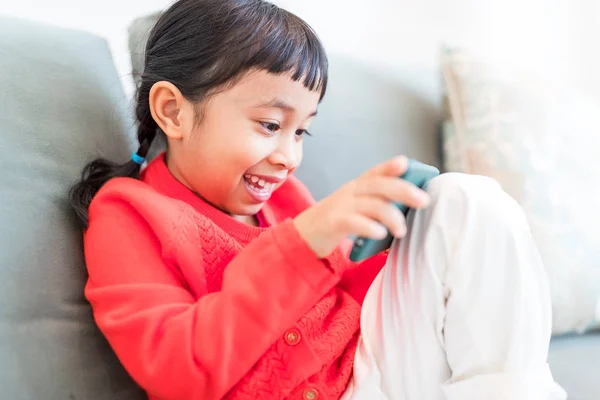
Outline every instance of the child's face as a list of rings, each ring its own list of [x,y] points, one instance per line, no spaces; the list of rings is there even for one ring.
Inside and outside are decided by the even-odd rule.
[[[212,96],[204,106],[201,123],[176,143],[169,143],[169,154],[167,160],[170,170],[179,180],[214,206],[237,217],[254,215],[301,162],[304,134],[316,112],[321,92],[308,90],[301,82],[294,82],[289,75],[274,75],[262,70],[245,75],[234,87]]]

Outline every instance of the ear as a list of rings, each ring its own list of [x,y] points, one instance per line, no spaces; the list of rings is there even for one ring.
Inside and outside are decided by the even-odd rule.
[[[194,109],[192,104],[183,96],[178,88],[170,82],[164,81],[159,81],[152,86],[149,96],[149,104],[152,116],[160,128],[169,139],[179,140],[187,136],[194,124]]]

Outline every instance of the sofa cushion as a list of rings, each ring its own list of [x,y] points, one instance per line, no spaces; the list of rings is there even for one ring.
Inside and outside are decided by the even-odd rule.
[[[94,324],[90,307],[82,294],[86,277],[81,242],[81,234],[74,221],[67,199],[68,188],[77,179],[84,164],[98,154],[117,160],[126,160],[133,148],[128,108],[106,41],[88,34],[0,16],[0,165],[0,188],[0,292],[3,296],[0,311],[0,384],[2,399],[21,400],[43,399],[48,400],[84,399],[89,400],[143,399],[144,395],[128,376]]]
[[[600,331],[596,331],[583,335],[566,335],[553,338],[550,349],[549,362],[552,372],[556,381],[567,391],[569,400],[595,400],[600,399],[600,386],[598,383],[598,377],[600,377]]]

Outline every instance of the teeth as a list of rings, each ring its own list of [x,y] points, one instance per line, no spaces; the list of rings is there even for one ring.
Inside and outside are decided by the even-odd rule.
[[[246,174],[245,173],[244,178],[248,180],[255,188],[265,192],[273,190],[276,185],[275,183],[267,182],[267,181],[256,176],[254,176],[250,174]]]
[[[251,182],[255,188],[261,191],[267,192],[272,190],[276,184],[268,182],[255,176],[248,174],[244,175],[244,176],[247,180]]]

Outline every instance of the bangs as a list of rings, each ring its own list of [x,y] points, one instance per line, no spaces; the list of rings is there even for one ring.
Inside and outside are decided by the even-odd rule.
[[[268,8],[261,16],[258,26],[247,39],[245,49],[241,51],[247,53],[241,57],[247,61],[245,68],[250,69],[255,68],[269,71],[274,74],[290,73],[294,81],[301,81],[306,88],[312,91],[321,91],[321,100],[325,94],[327,84],[328,60],[324,49],[316,34],[309,25],[296,16],[269,3],[263,3],[264,7]]]

